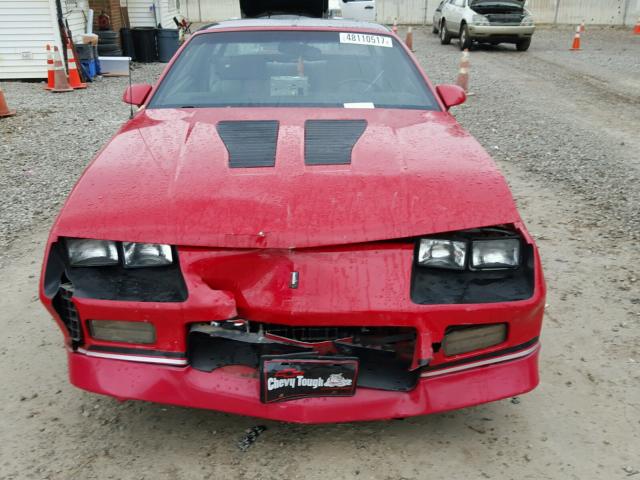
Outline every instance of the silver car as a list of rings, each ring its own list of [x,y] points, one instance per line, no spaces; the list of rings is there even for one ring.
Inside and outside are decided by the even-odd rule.
[[[500,43],[513,43],[518,51],[526,51],[530,46],[535,27],[531,13],[524,8],[526,0],[446,0],[437,8],[440,8],[438,23],[434,24],[434,28],[440,35],[441,44],[449,44],[452,38],[459,38],[459,43],[462,50],[470,48],[474,42],[485,43],[496,45]]]

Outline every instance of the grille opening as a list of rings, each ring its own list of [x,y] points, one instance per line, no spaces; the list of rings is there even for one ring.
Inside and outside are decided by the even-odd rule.
[[[323,327],[315,326],[303,327],[250,322],[250,331],[258,332],[262,329],[262,333],[274,335],[299,342],[314,343],[351,338],[354,345],[397,353],[398,358],[408,359],[412,358],[415,344],[416,334],[414,329],[409,327],[355,327],[331,326]]]
[[[52,301],[53,306],[68,330],[74,348],[78,346],[82,341],[83,337],[79,314],[72,300],[74,290],[73,285],[64,276],[58,290]]]

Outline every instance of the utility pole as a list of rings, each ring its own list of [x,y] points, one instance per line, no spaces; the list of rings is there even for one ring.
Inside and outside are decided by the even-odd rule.
[[[554,20],[554,25],[557,25],[559,13],[560,1],[562,0],[556,0],[556,6]]]
[[[630,3],[630,0],[625,0],[625,4],[623,13],[622,26],[626,26],[626,22],[628,17],[628,11]]]

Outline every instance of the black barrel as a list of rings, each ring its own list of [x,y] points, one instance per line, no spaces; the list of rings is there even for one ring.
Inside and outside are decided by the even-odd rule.
[[[134,27],[131,31],[133,42],[133,47],[136,54],[136,60],[139,62],[153,62],[158,60],[156,41],[156,28],[152,27]]]
[[[135,54],[135,50],[134,46],[132,33],[129,28],[120,28],[120,36],[123,54],[125,56],[131,57],[135,62],[137,59]]]
[[[169,62],[177,50],[179,45],[178,42],[179,37],[177,29],[158,29],[157,32],[158,58],[160,62]]]
[[[77,60],[82,61],[89,61],[94,59],[94,50],[92,45],[86,44],[75,44],[75,48],[78,56]]]

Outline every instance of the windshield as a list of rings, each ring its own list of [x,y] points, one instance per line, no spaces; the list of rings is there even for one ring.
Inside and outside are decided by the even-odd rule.
[[[325,107],[402,108],[440,110],[435,98],[414,64],[403,49],[390,36],[331,31],[246,31],[214,33],[198,35],[187,45],[170,69],[149,104],[151,108],[254,106],[302,106]]]

